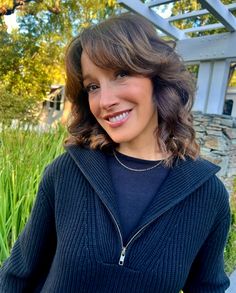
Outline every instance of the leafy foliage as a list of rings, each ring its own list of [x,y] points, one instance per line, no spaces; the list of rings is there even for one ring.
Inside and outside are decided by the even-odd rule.
[[[4,12],[4,9],[12,9],[14,4],[12,0],[0,0],[0,10],[3,10]]]
[[[8,125],[11,123],[13,116],[15,120],[24,121],[29,121],[33,122],[35,119],[35,114],[36,106],[34,102],[29,99],[30,100],[24,100],[19,96],[15,94],[8,92],[5,88],[0,86],[0,117],[1,117],[0,121],[6,125]]]
[[[0,18],[0,77],[2,81],[0,95],[1,112],[4,108],[9,106],[9,101],[11,101],[10,110],[7,110],[7,115],[0,115],[0,121],[7,117],[15,118],[16,115],[21,121],[26,119],[26,112],[34,118],[32,108],[36,107],[45,97],[52,84],[64,84],[65,75],[63,62],[65,47],[69,40],[75,35],[84,27],[91,23],[95,23],[114,13],[118,6],[114,0],[107,1],[93,0],[83,0],[79,1],[73,0],[68,1],[64,0],[37,0],[31,1],[24,5],[22,9],[17,11],[17,20],[20,28],[9,34],[3,18]],[[17,103],[22,101],[21,108]],[[6,96],[8,102],[6,104]]]

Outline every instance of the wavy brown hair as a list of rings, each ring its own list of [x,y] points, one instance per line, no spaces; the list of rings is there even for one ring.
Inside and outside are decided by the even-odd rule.
[[[117,70],[125,70],[132,74],[140,74],[151,79],[153,83],[154,95],[158,112],[158,127],[156,131],[157,138],[161,151],[165,152],[169,152],[173,155],[167,159],[166,163],[171,164],[176,156],[183,159],[186,155],[194,159],[199,155],[199,147],[195,139],[195,132],[193,128],[191,111],[195,89],[193,79],[191,75],[186,69],[181,59],[174,49],[173,42],[168,42],[159,38],[153,25],[147,20],[141,16],[135,14],[127,13],[106,20],[101,23],[84,29],[81,34],[73,39],[67,48],[66,57],[66,95],[72,104],[72,115],[68,128],[70,135],[65,144],[76,144],[95,149],[114,148],[115,144],[107,134],[97,122],[90,110],[88,100],[88,96],[83,86],[81,68],[81,57],[82,51],[86,52],[92,62],[99,67]]]

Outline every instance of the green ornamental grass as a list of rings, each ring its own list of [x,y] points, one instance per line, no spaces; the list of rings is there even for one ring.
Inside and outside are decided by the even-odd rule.
[[[46,165],[63,152],[63,141],[66,135],[64,129],[52,130],[46,133],[16,129],[8,129],[0,131],[0,265],[9,255],[11,249],[19,234],[25,225],[31,210],[37,191],[39,182]]]
[[[225,248],[225,254],[224,252],[225,260],[226,272],[231,272],[236,269],[236,176],[233,183],[234,184],[233,189],[233,193],[231,194],[231,198],[230,202],[231,206],[231,225],[230,232],[228,238],[227,244]]]

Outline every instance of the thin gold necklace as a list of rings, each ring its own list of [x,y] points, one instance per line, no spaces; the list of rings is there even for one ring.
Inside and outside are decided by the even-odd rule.
[[[120,160],[117,156],[115,151],[113,149],[113,154],[118,163],[125,168],[131,171],[138,172],[143,172],[151,170],[155,168],[161,164],[162,162],[162,160],[157,163],[153,166],[148,168],[142,169],[135,169],[127,166],[123,163]]]

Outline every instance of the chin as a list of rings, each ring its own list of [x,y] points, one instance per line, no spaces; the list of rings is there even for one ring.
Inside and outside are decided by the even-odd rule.
[[[132,138],[118,137],[110,136],[110,137],[114,143],[119,144],[123,143],[127,143],[132,140],[130,139]]]
[[[121,139],[115,138],[114,137],[110,137],[113,142],[117,144],[121,144],[119,143],[125,142]]]

